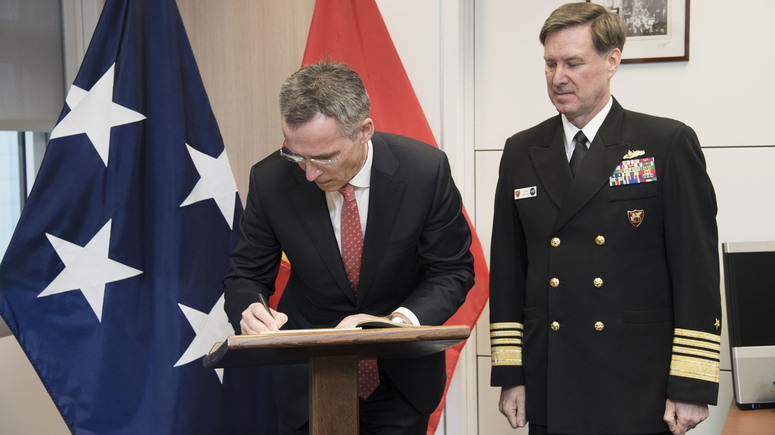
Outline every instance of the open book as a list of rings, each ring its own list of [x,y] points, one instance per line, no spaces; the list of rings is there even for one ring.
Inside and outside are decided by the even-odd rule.
[[[412,325],[395,323],[385,318],[379,318],[375,319],[364,320],[357,323],[355,327],[349,328],[324,328],[302,329],[293,329],[262,332],[256,335],[292,334],[309,333],[319,333],[337,331],[349,331],[363,329],[390,328],[398,328],[415,327]]]
[[[291,329],[275,331],[267,331],[252,335],[236,335],[231,338],[265,337],[281,335],[299,335],[318,334],[334,332],[355,331],[363,329],[398,328],[422,328],[422,327],[405,324],[401,324],[393,322],[385,318],[364,320],[357,323],[355,327],[349,328],[323,328],[301,329]],[[224,342],[216,342],[210,351],[211,354],[217,348],[221,346]]]
[[[406,324],[402,323],[396,323],[386,318],[380,318],[376,319],[373,319],[361,321],[355,325],[363,329],[378,328],[383,328],[406,327],[412,327],[413,325]]]

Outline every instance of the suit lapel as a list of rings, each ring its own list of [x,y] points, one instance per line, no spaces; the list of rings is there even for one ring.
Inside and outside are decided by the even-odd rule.
[[[546,143],[535,145],[531,147],[531,157],[535,166],[539,179],[547,194],[558,207],[562,206],[564,200],[572,180],[572,176],[566,155],[564,150],[562,124],[558,115],[557,120],[557,127],[550,141]]]
[[[620,143],[620,133],[623,110],[614,99],[614,104],[592,143],[588,153],[583,161],[580,173],[572,181],[554,227],[554,231],[558,230],[586,205],[608,182],[610,176],[621,161],[629,146],[625,143]]]
[[[307,181],[302,171],[298,170],[293,173],[298,184],[290,190],[289,195],[307,234],[310,242],[310,247],[315,249],[321,261],[335,279],[341,290],[349,299],[354,300],[354,295],[347,279],[340,253],[332,225],[324,192],[314,183]]]
[[[372,139],[374,154],[370,187],[370,194],[367,226],[364,241],[359,289],[359,295],[356,307],[360,306],[368,295],[380,264],[393,233],[397,218],[404,196],[406,184],[393,178],[400,164],[380,135],[376,133]]]

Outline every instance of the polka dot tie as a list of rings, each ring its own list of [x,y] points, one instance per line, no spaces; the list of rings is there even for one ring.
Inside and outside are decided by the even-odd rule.
[[[344,199],[342,207],[340,232],[341,230],[342,258],[348,280],[356,297],[357,297],[358,291],[363,243],[363,237],[358,208],[354,193],[354,187],[348,183],[339,190]],[[379,377],[376,359],[360,360],[358,364],[358,395],[364,400],[368,398],[379,385]]]

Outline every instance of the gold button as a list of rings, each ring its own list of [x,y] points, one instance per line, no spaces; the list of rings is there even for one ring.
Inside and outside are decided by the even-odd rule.
[[[555,237],[551,239],[550,243],[552,247],[556,247],[560,246],[561,242],[561,240],[557,237]]]
[[[600,278],[595,278],[593,282],[594,286],[597,288],[599,288],[603,286],[603,280]]]
[[[550,281],[550,286],[555,288],[559,286],[560,282],[559,279],[555,278],[551,278]]]
[[[551,328],[553,331],[557,331],[560,329],[560,325],[557,321],[553,321],[551,324]]]
[[[598,235],[595,239],[595,243],[600,246],[604,245],[605,243],[605,237],[601,235]]]
[[[603,331],[604,329],[604,323],[599,321],[594,324],[595,331]]]

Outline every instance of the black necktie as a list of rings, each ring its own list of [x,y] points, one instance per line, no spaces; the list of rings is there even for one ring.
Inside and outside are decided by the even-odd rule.
[[[577,134],[573,137],[576,144],[575,148],[570,161],[570,166],[573,176],[579,173],[582,162],[588,150],[586,144],[587,138],[580,129]]]

